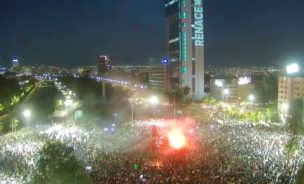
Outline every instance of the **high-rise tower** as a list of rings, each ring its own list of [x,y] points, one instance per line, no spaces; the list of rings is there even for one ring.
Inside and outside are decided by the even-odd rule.
[[[171,71],[170,75],[171,81],[171,88],[190,88],[189,95],[195,100],[201,100],[204,96],[204,23],[203,19],[204,15],[203,8],[203,4],[202,0],[166,0],[166,12],[168,47],[168,54],[170,58],[170,67]]]
[[[110,61],[109,56],[104,55],[100,55],[98,59],[97,65],[98,69],[98,73],[100,74],[104,74],[103,75],[111,69]]]

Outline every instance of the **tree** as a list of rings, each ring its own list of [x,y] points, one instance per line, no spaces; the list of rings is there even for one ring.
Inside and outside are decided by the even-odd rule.
[[[72,147],[69,147],[64,144],[58,142],[52,143],[54,142],[47,142],[40,152],[40,158],[37,164],[37,171],[40,171],[36,173],[33,178],[33,183],[41,184],[39,183],[50,184],[73,183],[77,180],[77,183],[92,183],[91,179],[85,174],[84,169],[80,164],[76,158]]]
[[[289,113],[287,120],[288,126],[289,126],[289,130],[295,135],[297,135],[303,133],[303,106],[304,108],[302,99],[296,99],[291,102]]]

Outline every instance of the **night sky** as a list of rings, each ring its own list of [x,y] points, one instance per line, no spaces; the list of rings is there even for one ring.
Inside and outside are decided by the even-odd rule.
[[[98,55],[105,54],[110,56],[113,64],[125,65],[130,64],[138,64],[143,65],[153,62],[159,62],[166,54],[166,46],[165,39],[166,31],[164,7],[164,0],[120,0],[116,1],[110,0],[0,0],[0,65],[8,65],[8,61],[14,56],[19,58],[22,64],[41,65],[57,65],[69,67],[81,65],[95,65]],[[221,66],[281,66],[289,61],[293,60],[304,62],[304,0],[205,0],[205,56],[206,65]]]

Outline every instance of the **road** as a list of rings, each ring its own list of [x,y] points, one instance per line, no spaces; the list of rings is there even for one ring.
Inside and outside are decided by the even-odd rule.
[[[26,98],[11,111],[4,115],[0,117],[0,122],[2,123],[3,127],[5,130],[10,129],[9,126],[10,120],[13,116],[14,117],[18,119],[20,123],[25,123],[25,120],[21,113],[26,109],[29,109],[32,113],[32,114],[29,120],[29,123],[36,124],[42,122],[47,122],[48,120],[48,116],[53,113],[53,111],[55,107],[55,100],[60,97],[60,94],[52,82],[39,82]]]

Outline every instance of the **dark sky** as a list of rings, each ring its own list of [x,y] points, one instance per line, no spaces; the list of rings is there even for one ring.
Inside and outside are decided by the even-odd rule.
[[[114,64],[147,64],[149,60],[159,61],[166,53],[165,34],[164,0],[30,0],[0,0],[0,49],[1,63],[7,65],[12,56],[18,57],[22,64],[31,64],[60,65],[70,67],[80,65],[95,65],[98,54],[106,54],[110,56]],[[300,61],[304,61],[304,0],[205,0],[205,45],[206,65],[225,66],[279,66],[292,59]]]

